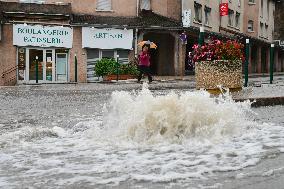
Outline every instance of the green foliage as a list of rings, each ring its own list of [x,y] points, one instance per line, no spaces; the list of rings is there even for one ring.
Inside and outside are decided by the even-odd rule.
[[[98,61],[97,62],[95,66],[95,70],[94,70],[96,74],[96,75],[101,76],[105,76],[111,74],[112,70],[115,68],[116,62],[114,59],[104,58]]]
[[[115,75],[117,74],[117,67],[118,65],[118,70],[120,75],[138,75],[139,73],[138,69],[137,71],[137,66],[134,64],[119,64],[113,59],[104,58],[100,60],[97,63],[95,67],[95,71],[98,76]]]

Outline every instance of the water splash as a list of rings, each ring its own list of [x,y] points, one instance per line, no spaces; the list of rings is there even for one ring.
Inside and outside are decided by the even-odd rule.
[[[217,140],[222,139],[226,136],[240,133],[241,130],[251,125],[250,117],[246,116],[248,112],[251,112],[250,107],[251,103],[247,102],[237,103],[226,93],[216,98],[212,98],[206,91],[184,92],[179,94],[172,92],[165,95],[153,95],[146,84],[144,84],[142,90],[135,94],[123,91],[117,91],[112,94],[111,99],[108,105],[105,114],[103,125],[114,138],[119,137],[133,140],[137,142],[145,142],[154,143],[166,140],[172,142],[180,142],[195,137],[207,138]]]

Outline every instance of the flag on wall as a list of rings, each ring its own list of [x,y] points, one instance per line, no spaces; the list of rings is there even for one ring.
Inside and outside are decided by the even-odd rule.
[[[223,16],[228,15],[228,9],[229,11],[228,4],[229,3],[221,3],[220,6],[220,16]]]

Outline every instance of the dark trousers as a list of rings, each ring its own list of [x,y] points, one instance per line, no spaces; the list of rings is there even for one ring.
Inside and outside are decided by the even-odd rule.
[[[139,72],[138,80],[139,82],[142,78],[142,75],[145,74],[148,76],[148,81],[151,82],[152,82],[152,76],[150,68],[147,66],[139,65],[138,67],[140,74]]]

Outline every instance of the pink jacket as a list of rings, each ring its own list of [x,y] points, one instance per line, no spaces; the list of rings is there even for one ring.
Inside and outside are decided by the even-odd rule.
[[[140,53],[139,58],[139,65],[145,66],[149,67],[150,65],[150,57],[149,53],[143,51],[143,52]]]

